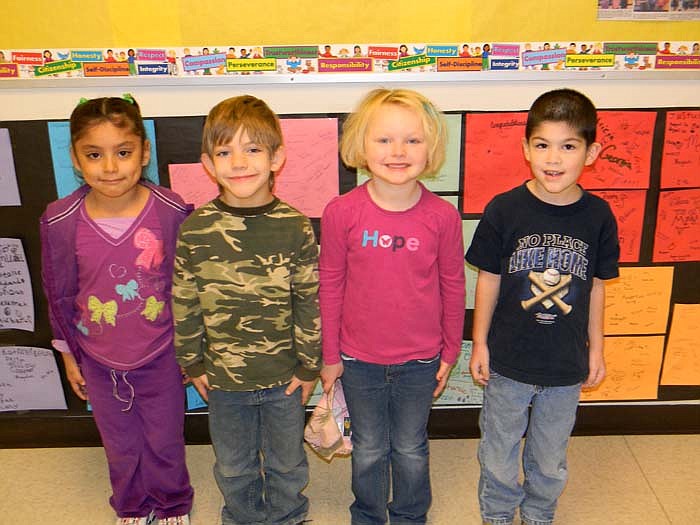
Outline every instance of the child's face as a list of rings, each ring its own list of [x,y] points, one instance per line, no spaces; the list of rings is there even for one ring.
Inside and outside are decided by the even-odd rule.
[[[527,184],[531,191],[540,199],[551,204],[560,205],[570,204],[578,200],[580,196],[580,190],[577,183],[584,167],[593,163],[600,152],[600,144],[594,143],[587,147],[585,140],[579,133],[566,122],[545,121],[533,130],[530,140],[523,139],[522,144],[525,157],[529,161],[533,179]]]
[[[103,198],[116,199],[127,196],[136,189],[142,174],[142,168],[148,164],[150,157],[150,146],[148,141],[144,141],[128,127],[120,128],[109,122],[103,122],[88,129],[73,146],[70,151],[73,165],[81,174],[88,185]]]
[[[396,104],[384,104],[378,108],[370,121],[366,131],[364,142],[365,155],[368,169],[371,173],[375,184],[386,185],[390,187],[398,187],[414,184],[417,178],[425,171],[428,161],[428,146],[422,121],[415,111]]]
[[[225,203],[234,207],[254,207],[266,205],[273,199],[269,183],[272,172],[278,171],[285,159],[283,146],[271,155],[265,146],[252,142],[245,130],[240,129],[234,136],[230,142],[215,147],[211,157],[206,153],[201,156],[202,163],[210,174],[215,178],[221,190],[221,196]]]

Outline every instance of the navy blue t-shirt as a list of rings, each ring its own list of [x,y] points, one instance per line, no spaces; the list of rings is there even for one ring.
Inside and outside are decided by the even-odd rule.
[[[619,247],[616,222],[608,204],[604,200],[585,191],[577,202],[563,206],[552,205],[539,200],[524,184],[494,198],[487,206],[466,255],[466,260],[478,268],[501,276],[499,296],[489,331],[490,368],[497,373],[520,382],[544,386],[560,386],[573,385],[585,380],[588,374],[588,328],[590,297],[593,278],[608,279],[618,276]]]

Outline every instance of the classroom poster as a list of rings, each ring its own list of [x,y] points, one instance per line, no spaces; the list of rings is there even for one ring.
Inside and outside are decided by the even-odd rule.
[[[5,411],[62,409],[67,408],[53,351],[48,349],[20,346],[5,346],[0,348],[0,412]]]
[[[440,396],[434,401],[434,405],[475,405],[479,406],[483,404],[483,387],[475,383],[470,373],[469,364],[471,358],[472,348],[472,341],[463,341],[461,351],[449,377],[446,387]]]
[[[34,307],[31,280],[28,268],[27,261],[21,240],[10,238],[0,238],[0,329],[16,329],[34,332]]]
[[[619,262],[624,263],[638,262],[643,232],[643,225],[647,193],[646,190],[622,190],[618,191],[610,190],[599,190],[590,192],[606,200],[609,204],[617,222],[620,251]]]
[[[666,115],[661,172],[661,189],[700,187],[700,111],[696,110],[689,111],[669,111]]]
[[[478,269],[465,261],[465,269],[466,309],[474,309],[475,301],[476,286],[478,275]],[[462,223],[463,238],[465,253],[469,249],[479,222],[478,220],[463,220]]]
[[[274,193],[282,200],[292,205],[308,217],[320,218],[327,202],[339,194],[338,137],[337,118],[302,118],[300,119],[281,119],[281,125],[284,137],[286,160],[282,168],[275,176]]]
[[[598,124],[595,140],[601,144],[601,150],[596,161],[592,165],[585,168],[579,180],[580,185],[588,190],[597,189],[645,189],[649,187],[654,129],[657,116],[656,111],[621,111],[599,110],[598,115]]]
[[[20,206],[21,204],[16,175],[9,130],[4,128],[0,130],[0,206]]]
[[[666,332],[670,303],[674,270],[673,266],[656,266],[654,267],[620,267],[620,278],[605,281],[605,287],[604,334],[609,335],[652,334],[661,334]]]
[[[195,163],[183,164],[169,164],[168,167],[171,189],[180,195],[185,202],[193,205],[198,208],[215,198],[219,195],[219,190],[217,184],[207,173],[204,167],[200,162]]]
[[[661,379],[661,385],[700,385],[700,347],[698,343],[698,332],[700,328],[700,304],[675,304],[673,310],[673,316],[665,354]]]
[[[668,191],[660,191],[654,243],[653,262],[679,262],[700,261],[700,189],[691,189]]]
[[[529,179],[530,175],[529,166],[524,157],[522,149],[522,140],[524,136],[527,114],[522,112],[511,112],[507,113],[471,113],[466,115],[464,141],[464,178],[463,213],[482,213],[486,205],[495,195],[507,191]]]
[[[599,401],[657,399],[658,395],[658,380],[661,364],[664,341],[664,336],[640,336],[635,337],[606,337],[604,341],[604,355],[606,370],[606,376],[600,385],[593,390],[583,389],[581,396],[581,401]]]

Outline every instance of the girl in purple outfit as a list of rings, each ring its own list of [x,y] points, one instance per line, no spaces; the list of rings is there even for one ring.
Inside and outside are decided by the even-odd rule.
[[[54,338],[53,344],[63,357],[68,382],[78,397],[90,401],[106,453],[113,493],[110,502],[117,515],[117,525],[188,525],[193,496],[185,461],[184,428],[184,394],[180,370],[175,360],[170,299],[175,240],[178,228],[190,210],[175,193],[142,180],[142,170],[150,160],[150,147],[138,105],[130,95],[84,100],[74,109],[70,121],[72,162],[85,184],[69,196],[49,204],[40,221],[42,244],[42,276]]]

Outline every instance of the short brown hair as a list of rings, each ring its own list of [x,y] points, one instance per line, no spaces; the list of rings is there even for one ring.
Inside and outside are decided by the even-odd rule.
[[[528,113],[525,131],[525,137],[528,141],[535,130],[544,122],[563,122],[575,130],[585,141],[587,147],[595,142],[597,127],[597,113],[595,105],[587,96],[575,90],[564,88],[550,91],[539,96],[533,103]]]
[[[365,146],[365,138],[369,124],[377,109],[384,104],[394,104],[414,111],[420,116],[428,147],[428,160],[423,175],[429,176],[437,174],[445,159],[445,151],[447,140],[447,132],[444,117],[431,101],[419,93],[412,90],[402,89],[396,89],[392,90],[380,88],[372,91],[361,101],[357,109],[348,117],[343,126],[343,131],[340,143],[340,151],[343,162],[350,167],[366,169],[367,165]]]
[[[210,110],[203,129],[202,146],[202,153],[212,156],[215,148],[231,141],[240,128],[246,131],[251,141],[259,146],[267,148],[270,155],[274,154],[284,142],[278,116],[262,100],[250,95],[244,95],[226,99],[219,103]]]

